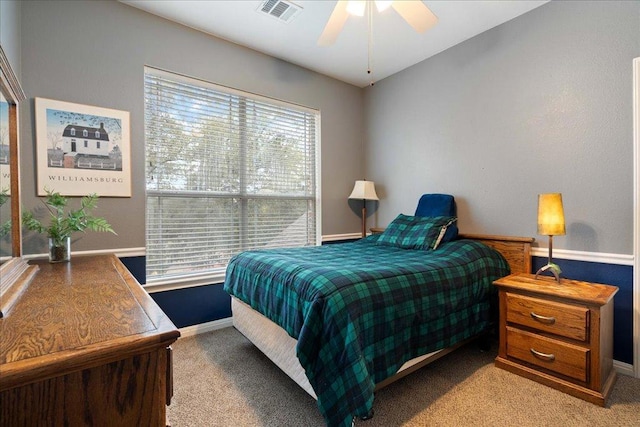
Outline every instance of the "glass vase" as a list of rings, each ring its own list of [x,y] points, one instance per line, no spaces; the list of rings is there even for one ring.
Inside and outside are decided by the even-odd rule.
[[[70,249],[70,237],[66,237],[62,242],[56,242],[57,239],[49,238],[49,262],[52,263],[66,262],[70,261],[71,250]]]

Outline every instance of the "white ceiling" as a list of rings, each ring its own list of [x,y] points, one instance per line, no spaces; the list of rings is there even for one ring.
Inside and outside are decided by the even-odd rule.
[[[287,61],[360,87],[368,86],[372,78],[367,75],[368,47],[366,18],[350,16],[336,42],[330,47],[321,47],[316,44],[337,1],[325,0],[308,1],[294,0],[295,4],[303,8],[288,24],[258,11],[264,1],[258,0],[216,0],[212,1],[196,0],[119,0],[124,3],[176,22]],[[378,81],[533,9],[549,1],[517,0],[482,1],[478,0],[423,1],[439,19],[438,25],[423,34],[416,33],[392,8],[380,13],[374,10],[373,17],[371,64],[374,81]]]

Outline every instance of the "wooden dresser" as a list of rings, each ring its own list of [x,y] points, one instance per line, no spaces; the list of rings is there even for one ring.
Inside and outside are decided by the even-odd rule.
[[[171,345],[180,335],[177,329],[128,271],[115,255],[107,256],[75,257],[69,263],[51,264],[38,261],[39,271],[11,309],[0,321],[0,426],[44,425],[93,426],[161,426],[166,424],[166,407],[172,395]]]
[[[559,283],[550,277],[539,277],[529,274],[515,274],[497,280],[494,284],[499,287],[500,315],[500,338],[499,353],[495,361],[495,365],[593,403],[604,406],[615,382],[616,373],[613,367],[613,297],[619,288],[611,286],[564,279]]]

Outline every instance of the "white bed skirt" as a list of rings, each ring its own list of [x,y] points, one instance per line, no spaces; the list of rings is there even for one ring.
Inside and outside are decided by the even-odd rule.
[[[306,376],[305,372],[296,355],[296,346],[297,340],[289,336],[285,330],[260,313],[254,310],[250,306],[232,296],[233,326],[245,336],[283,371],[315,399],[318,399]]]
[[[232,310],[233,326],[246,337],[284,372],[309,394],[315,399],[318,399],[306,376],[305,372],[296,355],[296,347],[297,341],[293,338],[282,328],[260,313],[254,310],[248,305],[232,296],[231,306]],[[376,389],[381,388],[400,378],[441,357],[463,344],[462,343],[453,347],[433,352],[410,360],[403,365],[394,376],[376,385]]]

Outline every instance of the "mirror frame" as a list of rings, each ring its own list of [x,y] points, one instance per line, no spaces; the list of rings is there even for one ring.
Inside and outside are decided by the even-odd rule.
[[[20,184],[18,130],[18,104],[27,98],[14,71],[10,65],[1,44],[0,45],[0,90],[9,105],[9,142],[10,162],[9,166],[10,172],[11,229],[12,253],[12,257],[22,257],[22,252],[21,240]]]
[[[0,265],[0,318],[5,317],[36,274],[38,267],[29,265],[22,257],[21,234],[21,217],[19,156],[18,119],[18,104],[27,98],[14,71],[11,67],[1,44],[0,45],[0,90],[9,105],[9,150],[10,158],[9,165],[10,179],[11,233],[12,258]]]

